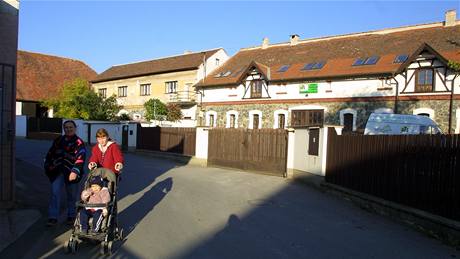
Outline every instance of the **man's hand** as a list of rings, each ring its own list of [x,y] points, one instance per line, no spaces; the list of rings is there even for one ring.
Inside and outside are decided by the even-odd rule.
[[[76,173],[72,172],[71,172],[69,176],[69,181],[73,181],[76,180],[78,175]]]

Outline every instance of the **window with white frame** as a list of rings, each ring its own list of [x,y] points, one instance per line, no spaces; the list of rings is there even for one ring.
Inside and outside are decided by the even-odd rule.
[[[213,111],[208,111],[206,114],[206,126],[211,127],[216,127],[217,125],[217,112]]]
[[[234,111],[230,111],[226,113],[226,128],[238,128],[238,112]]]
[[[150,90],[151,84],[141,84],[140,87],[140,95],[142,96],[146,96],[150,95]]]
[[[249,112],[249,127],[247,128],[253,129],[257,129],[262,128],[262,112],[258,110],[253,110]]]
[[[165,92],[168,93],[176,93],[177,91],[177,81],[167,81],[169,82],[165,82]]]
[[[286,110],[276,110],[274,113],[274,121],[273,128],[276,129],[285,129],[287,126],[288,113],[290,113]]]
[[[220,59],[216,58],[215,61],[215,65],[218,66],[220,65]]]
[[[417,108],[419,109],[414,109],[413,112],[414,115],[424,115],[430,117],[431,119],[435,119],[435,113],[433,109],[429,108]]]
[[[122,86],[118,87],[118,97],[126,97],[127,95],[127,86]]]
[[[98,91],[99,96],[103,97],[101,98],[106,98],[107,96],[107,88],[100,88]]]
[[[353,109],[344,109],[340,111],[340,125],[344,126],[343,131],[346,132],[356,131],[357,127],[356,128],[357,111]]]

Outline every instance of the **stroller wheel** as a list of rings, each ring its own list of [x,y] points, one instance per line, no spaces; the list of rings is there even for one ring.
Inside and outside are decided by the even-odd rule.
[[[78,248],[78,242],[75,240],[74,240],[70,242],[70,246],[72,254],[75,254],[77,252]]]
[[[71,250],[69,245],[69,241],[66,241],[64,244],[64,250],[66,254],[70,253],[70,249]]]
[[[101,255],[105,255],[107,250],[107,243],[104,241],[103,241],[99,244],[101,245],[100,249],[100,253]]]
[[[65,253],[70,253],[75,254],[77,252],[78,248],[78,242],[76,240],[70,239],[64,243],[64,247]]]
[[[112,250],[113,242],[111,241],[110,240],[107,244],[107,251],[108,255],[112,255],[113,250],[112,252]]]
[[[119,240],[123,240],[123,228],[117,228],[117,239]]]

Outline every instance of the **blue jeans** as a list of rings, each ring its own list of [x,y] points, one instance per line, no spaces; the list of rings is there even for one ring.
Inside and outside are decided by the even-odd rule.
[[[67,183],[64,179],[64,175],[60,174],[51,184],[51,195],[49,203],[48,216],[51,219],[58,219],[60,213],[61,191],[63,186],[65,186],[66,193],[67,199],[67,217],[76,217],[76,207],[75,205],[77,198],[79,186],[78,183]]]

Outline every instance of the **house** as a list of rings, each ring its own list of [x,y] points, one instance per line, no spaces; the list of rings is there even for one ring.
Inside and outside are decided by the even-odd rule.
[[[187,126],[192,127],[196,126],[196,108],[201,100],[201,96],[197,96],[193,85],[222,64],[229,58],[224,49],[219,48],[198,52],[187,52],[181,55],[172,56],[134,63],[113,66],[100,74],[92,81],[94,90],[104,97],[108,97],[114,95],[117,97],[118,104],[122,106],[122,113],[127,113],[132,119],[140,121],[145,120],[145,114],[144,103],[150,99],[154,98],[159,99],[164,103],[173,103],[179,105],[184,118],[177,126]]]
[[[57,96],[65,83],[73,80],[79,78],[89,81],[95,78],[97,74],[95,71],[83,62],[78,60],[67,58],[19,50],[17,56],[17,79],[16,102],[16,115],[26,115],[32,117],[52,117],[52,110],[48,111],[48,107],[42,107],[39,103]]]
[[[14,206],[15,194],[15,154],[14,150],[15,142],[15,123],[14,110],[15,88],[16,63],[18,36],[18,25],[19,1],[15,0],[2,0],[0,3],[0,101],[0,147],[1,151],[0,162],[0,209],[5,208],[10,208]]]
[[[445,21],[434,23],[342,35],[301,40],[298,35],[292,35],[287,43],[270,44],[266,37],[260,46],[243,48],[224,64],[195,85],[203,97],[200,113],[203,117],[203,126],[218,127],[268,128],[305,127],[320,127],[324,124],[335,125],[342,125],[344,131],[359,131],[363,129],[370,112],[382,112],[426,115],[435,120],[445,132],[460,131],[460,77],[447,67],[449,61],[460,62],[460,23],[456,18],[456,11],[452,10],[445,13]]]

